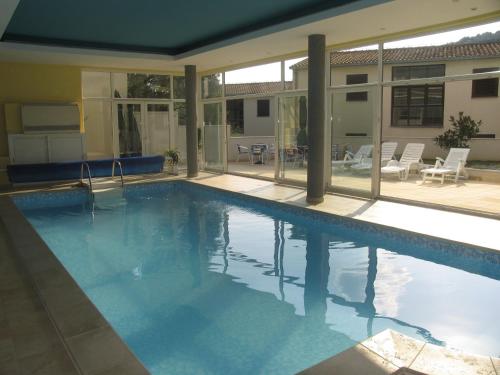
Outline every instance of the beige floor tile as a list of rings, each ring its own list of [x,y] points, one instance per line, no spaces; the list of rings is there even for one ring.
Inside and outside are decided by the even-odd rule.
[[[76,370],[74,365],[63,349],[59,349],[22,358],[20,362],[19,360],[20,373],[24,375],[78,375],[78,371]]]
[[[437,346],[427,343],[410,367],[410,368],[431,375],[497,375],[489,357],[472,355]]]
[[[406,336],[392,330],[388,329],[362,342],[362,345],[386,359],[398,367],[409,367],[425,344],[424,342]]]
[[[299,373],[301,375],[351,375],[355,374],[386,375],[394,373],[398,368],[386,360],[361,345],[358,345]]]
[[[68,339],[67,342],[81,370],[86,374],[94,374],[92,375],[112,373],[117,369],[126,369],[131,359],[131,353],[125,345],[111,328],[100,328]],[[136,373],[141,375],[141,372]]]

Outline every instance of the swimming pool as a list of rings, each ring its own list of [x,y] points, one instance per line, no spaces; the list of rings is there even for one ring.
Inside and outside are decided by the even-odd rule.
[[[132,186],[106,193],[98,193],[94,205],[89,204],[85,191],[61,193],[41,193],[16,197],[15,202],[47,244],[112,326],[152,374],[289,374],[299,371],[352,346],[358,342],[387,328],[436,344],[456,347],[479,354],[499,356],[500,352],[500,328],[497,317],[500,305],[500,259],[498,255],[366,224],[197,186],[186,181]]]

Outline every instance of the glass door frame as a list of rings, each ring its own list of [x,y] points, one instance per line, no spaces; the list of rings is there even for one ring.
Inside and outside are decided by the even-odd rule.
[[[141,142],[142,154],[144,154],[144,142],[143,137],[145,126],[145,114],[143,104],[141,100],[118,100],[114,99],[116,100],[112,100],[112,110],[113,132],[113,152],[115,158],[121,158],[120,147],[120,133],[118,121],[118,105],[139,105],[141,114],[140,117],[141,122],[140,125],[140,132]]]
[[[141,111],[141,124],[140,128],[141,134],[141,143],[143,151],[143,156],[149,155],[148,145],[145,141],[144,135],[149,136],[149,130],[147,122],[147,106],[151,104],[156,105],[168,105],[169,111],[169,143],[166,147],[166,149],[177,149],[177,143],[176,138],[178,130],[174,123],[174,100],[148,99],[111,99],[112,107],[112,120],[113,124],[112,128],[113,140],[113,153],[115,158],[119,158],[120,156],[119,134],[118,117],[118,105],[128,105],[126,104],[140,105]]]
[[[274,99],[276,111],[275,118],[275,178],[274,176],[276,182],[299,186],[306,186],[307,182],[300,181],[291,179],[286,177],[283,173],[283,168],[281,168],[282,163],[281,146],[282,139],[284,138],[284,129],[281,125],[281,120],[280,122],[281,114],[281,99],[289,97],[298,97],[305,96],[307,101],[308,96],[308,92],[305,88],[304,90],[290,90],[282,92],[276,94]],[[307,168],[306,171],[307,174]]]
[[[201,102],[200,109],[202,121],[201,133],[202,143],[202,157],[203,161],[201,169],[211,172],[220,173],[228,173],[228,132],[229,132],[226,119],[226,99],[223,97],[217,97],[219,98],[207,99],[203,99]],[[218,139],[222,143],[220,146],[222,154],[222,169],[212,168],[207,168],[205,154],[206,150],[205,133],[205,129],[204,106],[207,104],[217,104],[221,103],[221,122],[222,122],[219,126],[223,127],[224,131],[222,133],[222,139]]]

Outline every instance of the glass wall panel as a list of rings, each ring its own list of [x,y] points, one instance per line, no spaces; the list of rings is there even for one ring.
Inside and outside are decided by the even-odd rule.
[[[113,135],[111,113],[111,100],[85,100],[83,105],[84,115],[84,120],[85,140],[88,159],[96,159],[109,158],[113,157]]]
[[[500,102],[498,86],[500,73],[488,78],[455,81],[461,75],[500,71],[500,54],[493,56],[487,49],[496,43],[490,40],[500,29],[500,23],[496,23],[388,43],[384,47],[384,55],[400,56],[384,64],[384,75],[387,81],[394,81],[390,86],[386,85],[383,90],[383,110],[382,141],[398,143],[392,167],[383,167],[381,171],[381,195],[385,196],[484,212],[491,214],[500,214],[500,173]],[[424,78],[453,76],[454,81],[432,82],[421,82]],[[407,80],[420,79],[420,81],[398,84],[401,79]],[[410,61],[409,56],[419,55],[419,59]],[[448,60],[442,56],[454,56]]]
[[[111,89],[110,72],[94,72],[82,71],[82,94],[84,98],[111,98]]]
[[[114,98],[146,98],[167,99],[171,99],[170,86],[170,76],[168,75],[132,73],[113,73],[113,78]]]
[[[371,181],[373,154],[373,128],[375,109],[375,90],[372,85],[365,87],[334,89],[331,95],[331,111],[332,115],[331,132],[332,141],[331,166],[332,170],[331,185],[336,188],[355,190],[367,193],[371,192]],[[356,100],[351,99],[355,93]],[[359,100],[361,96],[363,100]]]
[[[143,152],[142,138],[143,128],[141,110],[141,104],[135,104],[117,103],[117,118],[119,137],[119,145],[120,157],[142,156]]]
[[[203,131],[204,135],[204,140],[203,144],[205,161],[205,168],[212,170],[223,171],[225,166],[225,159],[224,155],[225,151],[225,147],[226,127],[223,122],[222,113],[222,102],[216,102],[214,103],[207,103],[203,104],[204,125]]]
[[[278,135],[279,177],[282,179],[286,179],[304,182],[307,180],[307,154],[308,150],[307,127],[307,97],[304,95],[296,95],[292,96],[279,96],[279,124]]]
[[[173,76],[173,90],[174,98],[177,99],[185,99],[185,77],[181,76]]]
[[[215,73],[208,75],[202,76],[201,83],[201,90],[202,98],[206,99],[211,98],[222,97],[222,73]]]
[[[186,145],[186,110],[185,103],[181,102],[174,102],[174,127],[176,136],[175,137],[175,145],[177,150],[180,154],[179,167],[182,168],[186,167],[187,150]]]
[[[275,156],[275,126],[276,122],[275,99],[274,95],[284,89],[281,80],[281,61],[242,69],[225,72],[225,83],[226,97],[246,95],[245,97],[226,100],[226,122],[230,129],[230,137],[228,143],[228,170],[231,172],[274,178],[275,170],[274,164]]]
[[[225,72],[225,96],[233,96],[253,94],[268,94],[274,92],[282,91],[283,89],[281,82],[281,62],[276,62],[231,71]]]
[[[145,150],[147,155],[163,155],[167,150],[171,148],[170,135],[170,129],[169,104],[147,104],[146,119],[147,128],[146,129],[146,139],[142,141],[145,145]]]
[[[299,58],[289,59],[284,62],[285,89],[288,90],[307,89],[308,73],[308,57],[301,57]]]

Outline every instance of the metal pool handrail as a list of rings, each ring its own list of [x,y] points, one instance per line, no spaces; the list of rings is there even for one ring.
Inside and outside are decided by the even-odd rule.
[[[117,164],[118,165],[120,170],[121,185],[122,189],[124,185],[123,175],[123,171],[121,162],[119,160],[113,159],[112,170],[112,174],[111,178],[114,179],[115,171],[115,164]]]
[[[92,177],[91,179],[90,167],[88,163],[86,162],[82,162],[81,167],[81,177],[80,179],[83,185],[83,178],[84,166],[86,167],[88,175],[89,186],[89,190],[91,194],[93,194]]]

